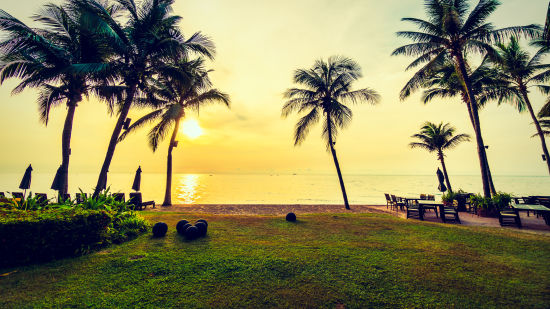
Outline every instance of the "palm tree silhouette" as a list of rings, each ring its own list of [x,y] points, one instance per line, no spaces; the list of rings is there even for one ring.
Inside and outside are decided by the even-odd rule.
[[[468,73],[465,53],[481,53],[493,54],[494,50],[490,43],[510,35],[524,34],[533,37],[539,33],[539,27],[535,25],[512,27],[495,30],[492,24],[485,21],[495,10],[500,3],[496,0],[481,0],[470,12],[468,0],[425,0],[425,7],[428,17],[428,21],[416,18],[403,18],[402,20],[415,24],[421,31],[407,31],[397,32],[398,36],[410,39],[415,43],[405,45],[396,49],[391,55],[403,55],[419,57],[409,65],[407,69],[414,68],[423,65],[419,71],[414,75],[405,88],[413,90],[420,87],[425,75],[429,74],[432,69],[446,60],[451,60],[467,95],[468,100],[467,105],[473,117],[484,195],[487,197],[491,196],[487,169],[485,148],[482,137],[478,113],[478,105]]]
[[[431,152],[436,152],[438,159],[441,163],[446,182],[447,187],[450,192],[452,192],[452,190],[445,163],[443,150],[453,149],[462,142],[470,140],[470,136],[466,134],[462,134],[454,135],[456,129],[448,123],[444,124],[443,123],[437,124],[429,122],[425,122],[421,128],[420,132],[411,136],[412,138],[416,138],[420,142],[412,142],[408,145],[412,148],[421,148]]]
[[[51,4],[45,5],[39,13],[32,17],[44,27],[40,29],[33,29],[4,11],[0,9],[0,29],[7,34],[1,43],[3,51],[0,61],[0,84],[10,78],[18,78],[22,80],[14,89],[12,93],[19,93],[27,88],[36,88],[40,90],[38,101],[41,122],[48,124],[51,109],[64,103],[67,108],[67,112],[62,133],[62,162],[52,187],[59,190],[60,198],[68,192],[68,173],[71,151],[71,141],[73,121],[77,105],[90,92],[93,85],[92,81],[103,75],[109,66],[105,61],[106,53],[105,46],[96,42],[98,36],[88,23],[82,21],[86,18],[75,4],[69,1],[63,6]]]
[[[177,25],[181,18],[171,14],[174,0],[145,0],[138,6],[131,0],[116,0],[112,2],[124,11],[125,26],[121,25],[115,17],[120,15],[120,9],[116,14],[112,14],[100,3],[94,0],[72,0],[81,3],[82,9],[95,17],[95,25],[104,33],[108,35],[107,39],[112,51],[112,78],[122,83],[113,85],[108,79],[103,87],[98,88],[97,93],[105,99],[111,106],[116,103],[120,104],[118,111],[118,119],[112,134],[94,193],[95,196],[105,187],[108,172],[116,147],[121,132],[129,111],[137,98],[147,97],[146,88],[149,81],[157,73],[156,68],[175,57],[186,57],[192,52],[212,58],[214,51],[213,43],[206,37],[199,33],[194,34],[186,40]]]
[[[229,107],[230,101],[229,96],[216,89],[211,89],[211,83],[208,76],[208,72],[203,68],[204,60],[200,58],[192,61],[180,60],[173,64],[167,64],[158,69],[161,73],[156,83],[150,87],[151,97],[145,100],[151,100],[160,107],[139,119],[120,136],[119,141],[123,140],[128,134],[147,124],[158,120],[157,124],[151,129],[148,135],[150,146],[155,152],[160,142],[164,139],[171,128],[173,129],[168,149],[165,198],[162,206],[172,206],[171,200],[172,174],[172,152],[176,142],[176,138],[181,120],[185,117],[187,110],[193,110],[197,111],[203,106],[210,103],[222,103]]]
[[[522,50],[516,38],[512,37],[510,42],[506,45],[500,43],[496,45],[498,52],[493,59],[493,61],[500,72],[500,76],[502,80],[508,83],[508,87],[500,93],[500,102],[509,102],[515,105],[520,112],[527,109],[537,130],[540,139],[543,152],[546,158],[550,158],[543,131],[531,104],[528,94],[530,87],[537,87],[546,93],[550,90],[548,86],[538,85],[534,83],[542,83],[548,80],[550,76],[550,64],[541,64],[543,53],[538,53],[531,57],[526,51]],[[550,161],[546,160],[547,166],[550,174]]]
[[[357,103],[368,102],[372,104],[378,103],[380,97],[374,90],[366,88],[355,91],[351,90],[352,83],[361,77],[361,70],[359,65],[351,59],[344,57],[332,56],[327,61],[317,60],[311,69],[297,69],[294,74],[294,82],[306,88],[289,88],[284,95],[287,100],[282,109],[282,116],[286,117],[295,111],[299,113],[307,113],[296,123],[294,141],[295,146],[301,144],[305,139],[311,127],[323,118],[323,137],[327,143],[327,148],[331,151],[338,175],[346,210],[350,209],[342,176],[335,149],[335,142],[339,129],[346,127],[352,120],[352,110],[344,104],[349,103]]]

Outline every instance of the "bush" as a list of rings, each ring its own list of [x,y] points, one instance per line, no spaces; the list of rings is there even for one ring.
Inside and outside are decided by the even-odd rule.
[[[0,209],[0,257],[0,267],[16,266],[33,262],[39,262],[86,253],[92,249],[103,245],[108,239],[109,226],[112,220],[111,216],[106,211],[94,211],[78,209],[64,209],[37,211],[23,211],[15,209]]]
[[[130,239],[132,239],[148,230],[149,224],[145,219],[136,213],[129,211],[131,212],[116,213],[111,216],[113,217],[111,229],[110,240],[114,243],[121,243]]]

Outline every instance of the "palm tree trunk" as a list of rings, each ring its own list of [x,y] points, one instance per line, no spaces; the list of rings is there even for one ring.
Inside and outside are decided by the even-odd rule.
[[[485,162],[487,169],[487,174],[490,190],[492,195],[495,195],[496,193],[489,164],[486,152],[485,153]],[[464,102],[467,106],[468,112],[472,125],[475,131],[476,125],[472,112],[470,108],[471,107],[468,103],[468,99],[466,93],[463,93],[462,97]]]
[[[330,126],[331,121],[327,116],[328,125],[329,123],[328,128],[329,144],[333,158],[337,172],[339,179],[339,181],[342,192],[346,210],[350,210],[350,206],[349,205],[347,196],[343,179],[338,161],[332,138],[331,125]]]
[[[105,182],[107,178],[107,174],[114,154],[123,125],[126,119],[131,106],[133,102],[134,96],[137,88],[137,84],[135,84],[130,86],[123,106],[120,112],[120,114],[112,134],[103,165],[99,175],[96,187],[94,191],[94,198],[98,195],[101,190],[101,184]]]
[[[454,55],[456,62],[456,66],[457,72],[461,78],[464,84],[468,97],[469,109],[471,110],[473,118],[475,124],[474,129],[476,137],[477,147],[480,166],[482,179],[483,191],[485,197],[491,197],[491,192],[489,184],[489,180],[487,166],[487,161],[485,152],[485,148],[481,134],[481,132],[477,107],[477,102],[472,90],[471,82],[468,75],[462,54],[463,53],[459,52]]]
[[[166,184],[165,195],[164,199],[163,206],[172,206],[171,199],[172,176],[172,153],[174,146],[178,130],[179,130],[180,119],[179,117],[176,121],[175,127],[171,138],[168,150],[167,161]]]
[[[442,165],[443,171],[445,178],[446,184],[449,191],[450,192],[452,193],[452,190],[450,182],[446,168],[446,165],[445,165],[443,152],[440,149],[438,152],[438,156],[440,161]]]
[[[540,137],[542,149],[544,154],[546,158],[546,161],[548,168],[550,174],[550,158],[545,140],[544,134],[542,130],[539,122],[534,112],[531,104],[526,90],[524,86],[520,86],[522,95],[527,106],[530,114],[536,127],[539,137]]]
[[[61,170],[61,184],[59,194],[60,199],[63,198],[68,191],[68,170],[71,152],[71,147],[70,147],[72,131],[73,123],[74,116],[77,104],[76,104],[75,100],[70,100],[68,103],[68,109],[63,129],[62,136],[62,162],[60,172]]]

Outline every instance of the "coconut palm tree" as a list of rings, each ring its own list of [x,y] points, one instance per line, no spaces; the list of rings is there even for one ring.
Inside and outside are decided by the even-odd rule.
[[[516,34],[525,34],[533,37],[538,33],[539,27],[535,25],[516,27],[512,27],[496,30],[492,24],[487,22],[488,17],[495,11],[499,4],[498,0],[480,0],[471,11],[468,0],[424,0],[428,21],[417,18],[403,18],[402,20],[415,24],[420,30],[397,32],[398,36],[410,39],[414,42],[398,48],[391,55],[405,55],[418,57],[406,69],[410,69],[423,65],[405,87],[406,91],[412,91],[420,87],[424,77],[436,66],[449,59],[453,62],[457,74],[464,88],[468,98],[468,108],[473,116],[475,133],[481,172],[484,195],[488,197],[491,196],[486,165],[486,155],[480,127],[478,112],[478,103],[473,92],[472,81],[469,79],[465,53],[480,53],[493,54],[494,50],[490,43],[509,35]]]
[[[452,192],[452,190],[447,171],[444,159],[444,150],[452,149],[462,142],[470,140],[470,136],[466,134],[462,134],[454,135],[456,129],[448,123],[444,124],[443,123],[437,124],[429,122],[425,122],[419,133],[410,136],[420,141],[416,142],[412,142],[408,145],[412,148],[419,148],[424,149],[430,152],[436,152],[438,159],[441,163],[446,182],[447,187],[450,192]]]
[[[531,45],[539,48],[539,51],[536,53],[543,53],[541,54],[548,53],[549,50],[550,52],[550,4],[549,2],[546,18],[545,25],[542,31],[531,41]]]
[[[50,110],[54,107],[64,104],[67,108],[67,112],[62,133],[62,162],[51,188],[58,189],[61,197],[68,192],[68,173],[71,150],[71,141],[73,121],[77,105],[82,101],[83,97],[88,95],[93,85],[92,81],[103,75],[108,67],[105,58],[105,46],[97,43],[98,34],[83,21],[85,18],[73,3],[68,2],[63,5],[46,4],[41,11],[33,17],[34,21],[39,22],[42,28],[38,29],[32,28],[4,11],[0,10],[0,29],[6,35],[0,44],[0,84],[10,78],[18,78],[22,81],[14,88],[13,93],[18,93],[27,88],[36,88],[40,90],[38,101],[41,121],[48,125]]]
[[[550,64],[545,64],[541,63],[542,53],[538,53],[532,57],[525,51],[521,48],[516,38],[512,37],[510,41],[507,45],[501,43],[497,44],[497,53],[493,60],[500,73],[502,80],[508,83],[507,91],[501,92],[500,98],[499,102],[509,102],[515,105],[520,113],[527,109],[537,130],[540,139],[543,152],[546,158],[550,158],[543,131],[531,104],[528,93],[530,87],[537,87],[544,91],[547,87],[536,84],[547,81],[550,76]],[[550,161],[546,160],[547,166],[550,174]]]
[[[127,120],[128,113],[134,102],[146,96],[146,91],[149,80],[157,74],[156,68],[175,57],[186,57],[192,52],[212,58],[214,53],[214,47],[211,41],[200,33],[193,34],[189,39],[185,39],[178,27],[180,17],[172,14],[172,5],[175,0],[143,0],[139,6],[132,0],[117,0],[111,1],[127,13],[122,17],[126,24],[122,25],[116,15],[110,14],[103,4],[93,0],[72,0],[80,2],[82,10],[86,11],[90,16],[95,16],[95,22],[108,39],[113,55],[110,62],[112,67],[112,76],[118,77],[119,83],[114,85],[108,83],[97,90],[98,94],[111,104],[118,103],[118,119],[112,134],[94,193],[96,196],[106,185],[107,174],[124,124]]]
[[[286,117],[295,111],[299,113],[306,113],[296,124],[294,139],[295,146],[301,144],[305,139],[311,127],[322,119],[323,123],[323,137],[327,143],[327,148],[331,151],[338,175],[346,209],[350,209],[340,168],[334,146],[339,129],[343,128],[351,122],[353,113],[346,103],[358,103],[367,102],[375,105],[379,100],[379,96],[374,90],[367,88],[356,90],[351,89],[352,83],[361,77],[361,70],[359,65],[351,59],[344,57],[332,56],[327,61],[317,60],[311,69],[297,69],[294,74],[294,82],[305,87],[303,88],[289,88],[284,95],[287,100],[282,109],[282,116]]]
[[[149,144],[153,151],[157,150],[159,144],[166,136],[173,126],[170,142],[168,146],[166,182],[165,196],[163,206],[171,206],[172,168],[172,152],[177,142],[176,138],[181,120],[185,117],[188,111],[195,111],[209,103],[220,103],[229,106],[230,100],[228,95],[216,89],[211,88],[211,83],[208,77],[208,72],[203,68],[204,59],[198,59],[193,61],[180,60],[172,65],[165,65],[160,69],[159,80],[151,88],[152,97],[146,100],[152,100],[160,107],[139,119],[120,136],[119,141],[123,140],[128,134],[145,125],[155,121],[159,122],[148,132]]]

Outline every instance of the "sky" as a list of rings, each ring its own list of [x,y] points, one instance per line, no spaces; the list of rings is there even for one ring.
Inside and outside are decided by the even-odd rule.
[[[382,97],[378,105],[361,104],[352,106],[354,114],[351,125],[339,133],[336,148],[343,174],[410,175],[432,175],[439,165],[434,154],[408,147],[412,134],[416,133],[425,121],[451,123],[461,133],[474,134],[465,105],[458,100],[437,100],[427,105],[421,104],[419,93],[404,101],[399,101],[399,91],[414,72],[404,70],[413,59],[405,56],[391,56],[391,51],[409,41],[397,38],[395,31],[417,29],[399,20],[403,17],[425,18],[422,0],[384,0],[281,0],[277,1],[239,0],[176,0],[174,13],[183,17],[180,28],[188,36],[199,30],[214,40],[218,55],[207,66],[215,71],[211,75],[214,86],[231,95],[231,109],[221,106],[209,106],[187,117],[197,119],[205,134],[193,140],[182,134],[178,135],[179,144],[174,153],[174,173],[332,173],[336,170],[321,138],[320,124],[311,130],[305,142],[299,147],[293,146],[293,131],[299,115],[281,118],[281,108],[284,103],[283,92],[293,86],[292,76],[295,69],[311,67],[315,60],[333,55],[342,55],[354,59],[362,66],[363,77],[356,82],[355,89],[368,87],[376,90]],[[32,162],[35,172],[54,173],[61,161],[61,134],[67,108],[60,106],[52,113],[48,127],[39,122],[36,91],[31,90],[12,96],[11,91],[18,81],[10,80],[0,86],[0,130],[1,134],[0,173],[22,172]],[[525,175],[548,176],[539,140],[530,136],[536,132],[528,113],[520,113],[511,106],[492,103],[480,112],[482,130],[492,170],[495,175]],[[79,103],[74,120],[70,173],[99,173],[116,119],[110,116],[105,105],[92,97]],[[109,172],[133,172],[140,164],[144,172],[161,173],[165,171],[168,139],[153,153],[146,138],[147,129],[130,136],[118,145]],[[502,0],[502,4],[490,19],[497,27],[544,23],[548,0]],[[447,152],[446,164],[450,175],[479,175],[479,163],[474,139]],[[3,1],[0,8],[32,25],[30,16],[48,1],[26,0],[22,1]],[[532,100],[535,110],[539,110],[546,98],[532,91]],[[132,110],[129,117],[136,120],[148,110]]]

